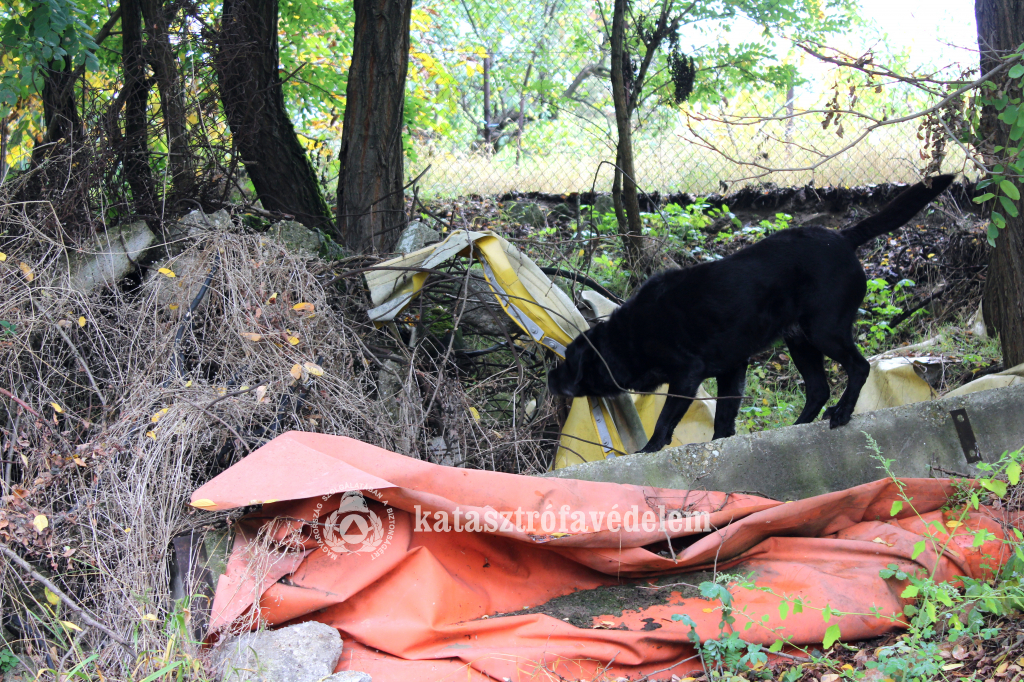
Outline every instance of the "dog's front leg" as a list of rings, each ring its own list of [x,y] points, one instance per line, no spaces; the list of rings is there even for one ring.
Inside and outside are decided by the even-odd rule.
[[[673,431],[685,414],[691,404],[700,384],[700,378],[687,377],[686,379],[670,382],[668,392],[668,396],[657,421],[652,435],[646,446],[640,452],[650,453],[659,451],[671,442]]]

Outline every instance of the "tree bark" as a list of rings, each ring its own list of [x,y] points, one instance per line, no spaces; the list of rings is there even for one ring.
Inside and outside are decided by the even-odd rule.
[[[169,26],[172,19],[172,9],[165,7],[162,0],[140,0],[141,9],[149,37],[146,47],[148,62],[153,69],[160,96],[169,154],[169,173],[171,178],[173,199],[193,197],[195,185],[195,173],[193,159],[188,143],[186,124],[186,106],[177,62],[169,37]]]
[[[1010,367],[1024,363],[1024,202],[1019,201],[1015,202],[1021,215],[1015,218],[1006,214],[1006,227],[1000,231],[989,264],[984,295],[984,309],[986,321],[999,333],[1005,367]],[[1024,0],[975,0],[975,8],[982,73],[986,73],[999,64],[1002,56],[1013,53],[1024,40]],[[982,129],[989,144],[985,146],[990,150],[999,145],[1010,147],[1019,144],[1008,139],[1010,127],[997,119],[998,112],[987,106],[982,113]],[[1022,97],[1018,86],[1012,85],[1009,97]],[[1008,84],[1004,73],[995,84],[1001,87]],[[999,161],[994,155],[987,153],[988,161]]]
[[[331,229],[329,210],[324,200],[313,168],[297,138],[285,106],[282,85],[278,72],[278,0],[224,0],[221,21],[214,58],[221,98],[236,147],[264,209],[294,216],[296,220],[310,227]]]
[[[402,137],[405,89],[410,41],[411,0],[354,0],[355,18],[353,56],[348,78],[341,150],[339,156],[341,165],[338,186],[338,228],[342,243],[353,252],[388,252],[398,240],[400,230],[406,223],[403,188],[403,160]]]
[[[122,62],[125,96],[124,136],[119,143],[125,175],[132,193],[134,212],[147,216],[156,216],[155,185],[149,161],[149,151],[147,143],[147,104],[150,87],[146,71],[141,28],[142,22],[140,0],[121,0],[122,48]],[[119,133],[116,120],[110,121],[110,129],[115,135]],[[147,218],[151,226],[159,221]]]
[[[44,84],[42,94],[45,128],[42,143],[34,145],[32,157],[34,163],[39,163],[54,151],[62,140],[73,147],[79,146],[84,138],[84,128],[77,110],[74,92],[74,81],[77,73],[72,69],[69,58],[53,62],[43,70]]]
[[[612,91],[618,136],[615,181],[613,185],[613,200],[615,205],[619,232],[630,277],[634,284],[638,283],[645,273],[641,219],[635,178],[634,157],[631,136],[631,118],[632,110],[629,93],[625,85],[624,67],[627,56],[624,46],[626,23],[626,0],[615,0],[612,25],[611,48],[611,71]]]

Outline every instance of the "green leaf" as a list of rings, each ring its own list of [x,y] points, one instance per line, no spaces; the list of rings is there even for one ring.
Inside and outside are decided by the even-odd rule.
[[[1015,123],[1018,117],[1018,106],[1008,106],[1003,112],[999,114],[998,118],[1006,124],[1011,125]]]
[[[911,558],[914,560],[924,552],[927,546],[927,542],[923,540],[914,544],[912,556]]]
[[[1019,211],[1011,200],[1006,196],[1000,196],[999,199],[1002,206],[1006,212],[1010,217],[1016,217],[1019,215]]]
[[[185,662],[181,660],[172,663],[149,675],[141,680],[141,682],[152,682],[163,676],[183,664]]]
[[[902,510],[903,506],[903,502],[899,500],[893,502],[890,512],[890,516],[894,517]]]
[[[781,601],[778,608],[779,614],[781,620],[786,620],[789,614],[789,603],[786,601]]]
[[[1016,79],[1021,77],[1024,73],[1024,66],[1019,63],[1011,67],[1008,73],[1009,77]]]
[[[1015,184],[1009,180],[1003,180],[999,185],[1001,190],[1010,198],[1015,201],[1019,200],[1021,195]]]
[[[991,214],[992,220],[997,226],[1000,229],[1004,228],[1006,224],[1006,221],[1003,215],[998,212],[993,210]]]
[[[995,197],[994,193],[989,192],[974,198],[972,202],[980,204],[990,200]]]
[[[994,493],[999,497],[1005,497],[1007,490],[1007,485],[1005,481],[994,479],[981,479],[980,482],[982,487]]]
[[[1010,485],[1016,485],[1019,483],[1022,469],[1021,463],[1014,461],[1007,466],[1006,472]]]
[[[995,241],[998,236],[999,229],[994,223],[990,223],[987,228],[987,239],[991,247],[995,247]]]
[[[915,585],[908,585],[905,589],[901,594],[901,598],[914,598],[918,596],[919,592],[919,587]]]
[[[834,643],[840,639],[841,633],[838,625],[830,625],[827,629],[822,642],[824,648],[827,649],[831,647]]]
[[[828,603],[822,612],[822,615],[825,623],[828,623],[831,619],[833,615],[833,612],[830,605]]]
[[[944,605],[948,607],[953,607],[953,602],[949,594],[943,590],[940,589],[935,592],[935,598]]]
[[[773,643],[768,649],[769,652],[775,653],[779,652],[783,648],[784,644],[783,640],[779,639],[774,641]]]

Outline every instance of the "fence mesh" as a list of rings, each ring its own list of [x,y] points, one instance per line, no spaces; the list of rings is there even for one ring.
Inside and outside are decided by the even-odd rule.
[[[616,127],[609,78],[609,50],[599,6],[577,0],[538,0],[510,10],[506,5],[467,2],[418,5],[414,13],[410,78],[423,95],[429,92],[436,104],[421,116],[409,150],[408,177],[427,169],[421,184],[425,192],[443,196],[492,195],[515,191],[558,193],[611,189]],[[672,104],[665,98],[641,107],[634,142],[638,186],[644,191],[706,193],[729,191],[753,183],[774,183],[781,186],[843,186],[916,181],[929,162],[919,120],[881,127],[855,143],[871,122],[844,116],[823,127],[825,113],[806,113],[826,109],[832,97],[849,95],[831,83],[814,94],[809,90],[741,95],[712,105]],[[874,98],[876,113],[886,106],[890,117],[907,114],[922,103],[903,85],[887,82],[859,95]],[[951,144],[941,165],[944,171],[975,173],[963,150]]]

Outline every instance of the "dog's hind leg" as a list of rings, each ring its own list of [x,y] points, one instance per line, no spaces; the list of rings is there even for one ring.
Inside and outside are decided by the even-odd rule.
[[[828,408],[822,418],[828,420],[832,429],[849,423],[862,388],[865,383],[870,371],[870,364],[860,353],[851,336],[847,335],[842,336],[836,335],[828,338],[825,344],[819,346],[824,353],[842,366],[848,377],[847,387],[835,406]]]
[[[701,379],[699,376],[689,376],[684,379],[670,382],[668,390],[669,394],[656,423],[652,436],[646,445],[640,452],[656,452],[660,450],[671,442],[673,431],[688,409],[699,387]]]
[[[824,359],[823,353],[813,345],[802,335],[785,336],[785,341],[790,352],[790,356],[805,382],[805,405],[795,424],[809,423],[816,419],[831,395],[823,363]]]
[[[716,404],[713,439],[718,439],[735,435],[735,420],[741,405],[741,399],[745,386],[745,376],[747,368],[747,360],[741,364],[716,376],[718,398]]]

